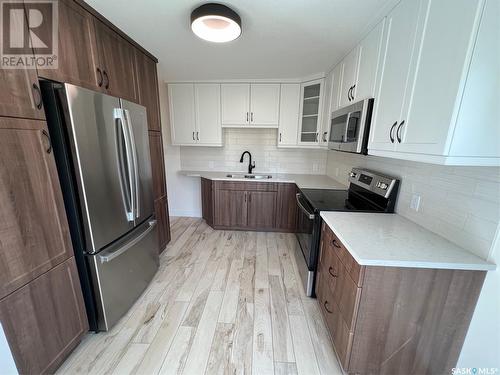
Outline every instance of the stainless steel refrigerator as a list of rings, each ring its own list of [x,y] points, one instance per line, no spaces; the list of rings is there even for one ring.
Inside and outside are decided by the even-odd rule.
[[[146,108],[135,103],[72,85],[49,82],[42,82],[42,91],[49,129],[62,189],[80,278],[90,324],[92,330],[108,330],[128,311],[150,282],[159,267],[159,245],[154,210]]]

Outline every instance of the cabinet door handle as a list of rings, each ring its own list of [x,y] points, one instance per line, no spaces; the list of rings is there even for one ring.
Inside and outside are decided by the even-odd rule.
[[[244,196],[244,201],[246,204],[247,200],[247,194],[245,191]]]
[[[36,83],[33,83],[32,87],[33,93],[34,102],[37,109],[42,109],[42,98],[40,89]]]
[[[104,69],[103,72],[103,73],[105,80],[105,89],[109,89],[110,84],[109,86],[110,81],[109,83],[109,78],[107,73]]]
[[[339,245],[335,239],[332,240],[332,245],[337,248],[341,248],[341,246]]]
[[[192,135],[192,140],[195,141],[196,140],[195,137],[195,133],[193,130]]]
[[[279,141],[281,144],[282,140],[282,134],[280,131],[279,136]]]
[[[200,140],[199,137],[199,132],[197,132],[197,140],[199,141]]]
[[[47,140],[48,141],[48,145],[45,151],[46,151],[46,153],[50,154],[52,150],[52,146],[50,137],[47,131],[46,130],[42,130],[42,134]]]
[[[323,142],[327,142],[327,137],[326,137],[328,133],[329,132],[324,132],[323,135]]]
[[[348,101],[351,101],[350,94],[352,87],[353,86],[351,86],[348,91],[347,95],[348,97]]]
[[[250,115],[251,121],[252,123],[253,121],[253,113],[252,111]]]
[[[396,131],[396,137],[399,143],[403,142],[402,141],[400,134],[400,129],[401,131],[403,124],[404,126],[405,121],[403,120],[398,127]]]
[[[98,66],[96,69],[98,76],[98,86],[101,87],[103,83],[103,75],[100,68]]]
[[[353,85],[351,91],[351,96],[353,102],[355,99],[354,94],[354,90],[356,86],[356,85],[357,84]]]
[[[325,301],[324,303],[324,307],[327,312],[331,314],[334,312],[332,311],[330,311],[327,306],[328,306],[328,301]]]
[[[328,271],[330,275],[334,278],[336,278],[339,276],[333,273],[333,268],[330,266]]]
[[[397,121],[391,126],[390,131],[390,137],[391,143],[394,143],[395,140],[393,135],[393,131],[396,126],[398,122]]]
[[[250,204],[251,201],[251,193],[248,193],[248,200]]]
[[[249,120],[249,112],[247,112],[246,115],[246,121],[248,124]]]

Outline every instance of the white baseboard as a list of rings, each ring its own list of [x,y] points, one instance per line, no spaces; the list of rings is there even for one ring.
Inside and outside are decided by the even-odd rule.
[[[185,217],[195,217],[199,218],[202,217],[202,213],[198,211],[181,210],[169,209],[169,214],[170,216]]]

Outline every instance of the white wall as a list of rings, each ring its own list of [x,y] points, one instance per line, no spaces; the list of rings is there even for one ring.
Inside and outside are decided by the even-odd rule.
[[[483,286],[465,341],[457,366],[461,368],[497,368],[496,374],[500,373],[500,271],[498,271],[488,273]],[[488,259],[500,266],[500,224],[497,229],[496,239],[492,247],[492,253]]]
[[[400,177],[402,181],[396,212],[478,255],[500,266],[500,167],[448,167],[369,156],[357,155],[328,151],[327,175],[347,184],[347,174],[352,167],[359,166]],[[498,368],[497,372],[490,374],[500,374],[500,269],[488,273],[475,310],[457,366],[469,368]],[[409,209],[412,193],[422,196],[419,212]]]
[[[178,173],[181,169],[180,147],[171,145],[170,126],[168,108],[168,93],[167,86],[159,76],[159,91],[162,131],[166,174],[169,211],[170,216],[180,216],[201,217],[201,200],[200,179],[196,178],[183,176]]]

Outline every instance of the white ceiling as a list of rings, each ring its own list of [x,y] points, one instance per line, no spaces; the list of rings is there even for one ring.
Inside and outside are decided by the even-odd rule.
[[[166,81],[195,80],[297,78],[328,70],[352,48],[360,38],[399,0],[229,0],[221,2],[238,12],[242,20],[242,36],[236,40],[225,44],[209,43],[198,38],[190,31],[190,14],[193,9],[208,1],[192,0],[85,0],[93,7],[159,59],[160,74]]]

